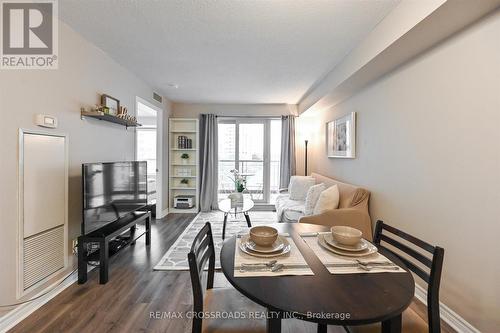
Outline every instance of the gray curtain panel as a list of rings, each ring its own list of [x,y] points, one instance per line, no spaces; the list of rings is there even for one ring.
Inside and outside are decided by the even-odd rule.
[[[218,151],[217,117],[213,114],[202,114],[200,117],[200,205],[201,211],[206,212],[218,208],[217,194],[218,188]]]
[[[294,176],[296,172],[295,157],[295,116],[291,115],[286,116],[282,116],[282,129],[281,152],[280,175],[280,188],[287,188],[289,184],[290,179],[293,174]]]

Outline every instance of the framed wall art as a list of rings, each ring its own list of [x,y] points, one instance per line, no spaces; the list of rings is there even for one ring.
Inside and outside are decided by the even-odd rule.
[[[327,123],[326,134],[327,156],[330,158],[355,158],[356,125],[356,112],[351,112],[350,114],[334,120]]]

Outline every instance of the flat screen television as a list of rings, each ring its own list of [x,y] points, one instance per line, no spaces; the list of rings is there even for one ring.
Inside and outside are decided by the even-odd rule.
[[[137,210],[142,209],[147,205],[147,162],[142,161],[126,162],[94,163],[82,164],[83,213],[82,234],[87,234],[116,221]]]

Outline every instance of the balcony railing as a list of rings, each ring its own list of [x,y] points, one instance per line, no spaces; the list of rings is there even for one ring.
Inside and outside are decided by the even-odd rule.
[[[250,174],[247,178],[247,186],[245,193],[251,197],[255,201],[264,201],[264,165],[263,161],[258,161],[251,160],[247,161],[239,161],[239,169],[240,173]],[[231,179],[230,169],[234,169],[235,161],[227,160],[219,160],[219,177],[218,186],[219,200],[226,198],[231,193],[235,192],[235,186]],[[274,203],[275,198],[279,193],[279,188],[280,160],[272,160],[270,163],[270,168],[269,172],[270,182],[269,186],[270,194],[269,203]]]

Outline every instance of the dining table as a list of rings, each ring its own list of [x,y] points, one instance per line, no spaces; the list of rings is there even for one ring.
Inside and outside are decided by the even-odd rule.
[[[414,296],[415,283],[412,275],[398,258],[387,251],[379,249],[380,253],[402,268],[404,272],[394,273],[388,272],[348,274],[331,274],[300,235],[308,233],[329,231],[329,227],[325,226],[301,223],[275,223],[270,225],[278,230],[279,234],[288,234],[292,238],[314,275],[284,276],[235,277],[234,270],[235,251],[237,239],[236,235],[226,239],[221,249],[220,260],[222,272],[234,288],[249,299],[266,308],[267,332],[272,333],[281,332],[282,319],[293,318],[318,323],[318,332],[326,332],[326,325],[355,326],[380,322],[384,333],[400,333],[402,325],[402,313],[410,304]]]

